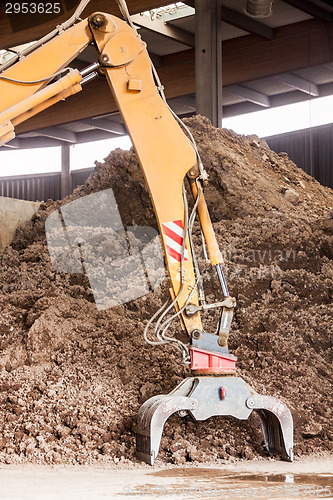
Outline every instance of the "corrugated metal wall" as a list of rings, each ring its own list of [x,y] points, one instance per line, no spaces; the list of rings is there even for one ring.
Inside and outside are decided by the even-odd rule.
[[[333,124],[327,125],[278,135],[266,138],[266,140],[271,149],[277,152],[286,152],[293,161],[300,167],[318,180],[321,184],[333,188]]]
[[[44,201],[50,198],[56,200],[60,198],[60,173],[54,173],[52,174],[40,174],[9,177],[4,177],[0,178],[0,195],[13,198],[30,201]]]
[[[0,177],[0,196],[2,196],[30,201],[45,201],[49,199],[57,200],[62,198],[61,191],[61,172],[57,173],[24,175],[12,177]],[[84,183],[88,176],[92,173],[94,169],[91,168],[87,169],[83,169],[71,172],[72,182],[73,189],[78,186]]]
[[[75,170],[71,172],[72,182],[72,189],[74,189],[78,186],[82,185],[91,174],[94,170],[94,168],[87,168],[89,169],[85,169]]]
[[[300,167],[308,173],[313,176],[322,184],[333,188],[333,124],[292,132],[266,138],[268,144],[275,152],[286,152],[293,161]],[[58,200],[62,198],[61,193],[61,174],[60,173],[27,175],[14,177],[0,177],[0,196],[4,196],[31,201],[44,201],[48,199]],[[84,183],[88,176],[92,173],[94,169],[90,168],[86,169],[75,170],[71,172],[72,184],[73,189],[78,186]]]

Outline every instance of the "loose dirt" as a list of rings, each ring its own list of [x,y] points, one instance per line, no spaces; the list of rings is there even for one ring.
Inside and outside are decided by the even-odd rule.
[[[135,462],[134,431],[137,410],[146,399],[156,394],[168,392],[189,373],[171,347],[150,347],[143,340],[143,326],[168,296],[168,279],[154,291],[129,303],[101,311],[97,310],[88,279],[84,274],[61,273],[52,268],[45,237],[45,220],[58,207],[97,191],[113,188],[124,225],[156,225],[153,209],[134,153],[117,150],[100,163],[84,185],[76,189],[73,195],[61,201],[43,203],[31,222],[18,229],[12,245],[1,256],[0,279],[0,461],[6,463],[30,462],[56,464],[89,464],[97,462]],[[332,346],[330,337],[333,330],[333,193],[296,167],[286,155],[273,153],[264,141],[213,128],[205,118],[197,117],[186,120],[197,142],[202,159],[210,177],[210,183],[205,192],[218,240],[224,252],[229,289],[238,302],[229,345],[231,352],[238,356],[239,374],[259,392],[278,397],[288,405],[295,419],[295,456],[332,452],[332,434],[330,428],[332,401]],[[166,424],[161,444],[160,456],[164,462],[179,464],[194,461],[266,457],[259,421],[252,415],[248,422],[216,417],[200,423],[172,416]],[[222,298],[217,280],[200,254],[199,263],[203,266],[207,299],[211,302]],[[206,331],[215,331],[217,315],[204,315]],[[200,235],[196,226],[194,238],[199,245]],[[176,321],[170,331],[175,334],[179,329]]]

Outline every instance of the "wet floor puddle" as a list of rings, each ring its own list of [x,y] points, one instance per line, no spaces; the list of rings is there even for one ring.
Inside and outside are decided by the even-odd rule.
[[[123,496],[143,498],[170,498],[191,500],[195,499],[208,500],[216,498],[235,499],[240,498],[269,498],[302,499],[333,498],[333,474],[271,473],[255,474],[248,472],[241,473],[224,471],[220,469],[183,468],[181,469],[170,469],[148,474],[152,479],[149,483],[135,487],[129,487],[122,492]]]

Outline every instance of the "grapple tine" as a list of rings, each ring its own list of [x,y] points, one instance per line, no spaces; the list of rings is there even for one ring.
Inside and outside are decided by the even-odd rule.
[[[293,421],[291,413],[285,404],[276,398],[268,396],[262,396],[257,394],[247,401],[247,405],[256,411],[260,419],[266,448],[270,453],[280,455],[284,460],[293,461]]]
[[[138,458],[151,465],[153,465],[159,450],[161,438],[165,422],[172,414],[178,411],[194,409],[197,405],[197,401],[190,397],[170,395],[159,395],[151,398],[143,404],[138,413],[138,425],[136,433],[136,454]]]
[[[198,376],[185,379],[169,394],[152,397],[141,406],[138,415],[138,423],[136,437],[136,449],[137,457],[152,466],[158,454],[162,434],[165,422],[173,413],[178,412],[191,415],[195,420],[205,420],[213,416],[231,416],[243,420],[247,419],[253,410],[257,413],[260,419],[266,447],[269,452],[280,455],[282,459],[293,461],[293,423],[291,414],[285,404],[273,397],[258,395],[242,378],[226,376],[216,377],[206,376],[202,377]]]

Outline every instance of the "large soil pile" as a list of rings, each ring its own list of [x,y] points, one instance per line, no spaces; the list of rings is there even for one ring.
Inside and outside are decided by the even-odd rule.
[[[168,295],[167,278],[157,290],[127,304],[102,311],[97,310],[87,278],[81,274],[58,273],[52,267],[46,244],[44,225],[46,219],[57,207],[87,194],[112,187],[125,225],[156,225],[148,195],[134,153],[117,150],[100,163],[85,185],[75,190],[74,194],[61,202],[45,202],[31,222],[18,230],[13,243],[1,257],[0,280],[0,374],[0,461],[7,463],[25,461],[61,463],[134,460],[134,426],[136,413],[142,402],[152,395],[169,391],[188,373],[171,347],[152,347],[145,344],[142,334],[147,321]],[[333,211],[333,194],[294,165],[285,154],[276,155],[257,137],[245,138],[227,130],[216,130],[204,119],[197,117],[187,121],[194,135],[211,180],[206,195],[217,236],[225,255],[229,287],[238,302],[230,343],[231,352],[238,356],[239,374],[259,392],[279,397],[288,405],[295,417],[295,456],[332,450],[332,440],[329,427],[332,406],[330,337],[333,329]],[[219,458],[265,456],[259,422],[254,414],[248,421],[221,418],[199,423],[173,416],[165,426],[160,455],[163,460],[178,463]],[[221,298],[217,280],[200,258],[206,280],[206,292],[209,302]],[[205,322],[207,331],[214,331],[216,318],[212,314]],[[179,330],[176,322],[172,331]]]

